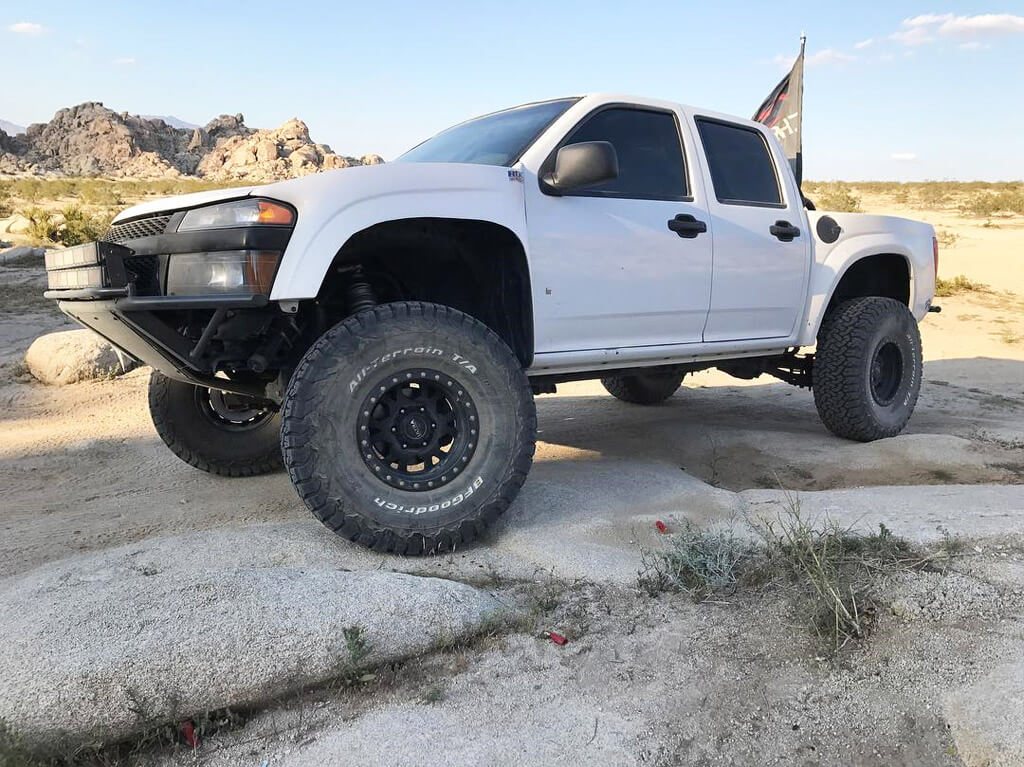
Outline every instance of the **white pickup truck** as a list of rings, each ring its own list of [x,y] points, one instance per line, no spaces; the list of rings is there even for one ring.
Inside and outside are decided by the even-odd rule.
[[[450,549],[476,537],[512,502],[530,469],[536,436],[535,394],[554,391],[559,382],[599,378],[610,393],[624,402],[653,406],[675,393],[686,373],[713,367],[744,379],[768,374],[811,390],[824,425],[842,438],[870,440],[899,434],[913,411],[921,384],[922,355],[917,323],[931,308],[938,258],[933,227],[897,217],[809,211],[772,131],[751,121],[651,99],[602,94],[528,104],[466,121],[428,139],[390,164],[346,169],[263,186],[193,194],[141,204],[121,212],[102,241],[47,255],[49,291],[63,311],[152,367],[149,401],[156,430],[175,454],[199,469],[237,477],[285,467],[303,501],[331,530],[367,546],[411,555]]]

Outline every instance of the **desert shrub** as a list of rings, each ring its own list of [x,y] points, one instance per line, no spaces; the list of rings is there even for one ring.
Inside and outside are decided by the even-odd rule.
[[[23,215],[28,219],[29,223],[27,233],[33,243],[42,246],[48,246],[58,241],[59,224],[49,212],[38,207],[32,207],[23,211]]]
[[[988,217],[995,213],[998,209],[997,200],[996,196],[985,191],[980,191],[972,194],[960,204],[960,212],[967,215],[981,216]]]
[[[722,528],[714,531],[698,529],[685,520],[680,531],[671,535],[666,548],[655,551],[642,551],[642,568],[640,583],[650,594],[664,591],[682,591],[698,597],[730,590],[735,586],[740,577],[743,566],[754,553],[752,543],[742,539],[730,528]]]
[[[952,182],[943,182],[927,181],[918,185],[916,190],[918,200],[921,206],[927,208],[942,208],[946,206],[950,199],[950,195],[955,186]]]
[[[1016,187],[1003,187],[996,191],[988,190],[982,190],[976,191],[966,198],[959,207],[962,214],[969,215],[987,217],[997,213],[1012,213],[1019,214],[1024,213],[1024,190]]]
[[[954,247],[961,237],[958,233],[947,230],[939,230],[936,234],[936,238],[939,245],[945,248],[950,248]]]
[[[983,283],[973,281],[961,274],[949,279],[936,276],[935,291],[936,297],[946,297],[969,292],[979,292],[986,293],[991,292],[989,286]]]
[[[780,511],[775,517],[750,520],[746,536],[740,536],[730,527],[704,531],[686,523],[657,550],[641,552],[643,568],[639,574],[639,585],[652,595],[665,591],[684,592],[701,599],[713,594],[729,593],[742,586],[770,586],[783,589],[791,599],[801,620],[816,634],[826,652],[837,653],[850,641],[865,639],[873,628],[880,601],[875,584],[877,575],[914,568],[933,567],[942,553],[926,555],[882,525],[867,533],[843,527],[827,518],[813,522],[802,514],[798,498],[784,490]]]
[[[107,207],[124,205],[124,201],[115,183],[92,179],[83,182],[80,189],[80,196],[84,203],[97,206]]]
[[[821,525],[815,525],[802,515],[798,499],[786,492],[783,509],[775,518],[755,522],[753,527],[762,538],[767,569],[777,580],[787,580],[796,587],[804,618],[828,650],[836,653],[852,640],[866,638],[874,625],[879,606],[873,588],[873,579],[877,573],[919,565],[927,560],[905,540],[893,535],[884,524],[880,524],[877,532],[860,533],[826,519]]]
[[[109,222],[102,217],[89,215],[77,205],[72,205],[64,208],[61,212],[64,218],[64,223],[57,233],[57,238],[66,248],[86,242],[97,240],[105,233]]]
[[[818,188],[815,204],[819,210],[835,212],[861,212],[861,199],[855,195],[847,185],[839,183],[832,183]]]

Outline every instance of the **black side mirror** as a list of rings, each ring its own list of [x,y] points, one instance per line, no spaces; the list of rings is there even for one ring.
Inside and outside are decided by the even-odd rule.
[[[618,163],[616,151],[611,143],[606,141],[593,141],[567,145],[560,148],[557,152],[554,171],[544,174],[542,179],[545,193],[557,195],[572,190],[590,186],[614,179],[618,176]]]

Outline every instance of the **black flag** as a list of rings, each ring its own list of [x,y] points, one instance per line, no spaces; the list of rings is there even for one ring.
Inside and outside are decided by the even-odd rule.
[[[789,160],[798,184],[802,182],[802,113],[804,54],[805,38],[801,36],[801,47],[800,52],[791,70],[779,83],[754,114],[753,119],[766,125],[771,128],[782,145]]]

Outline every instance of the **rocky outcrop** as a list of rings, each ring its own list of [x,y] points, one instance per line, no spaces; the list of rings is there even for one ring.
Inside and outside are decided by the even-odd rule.
[[[389,572],[347,570],[330,542],[281,540],[270,527],[254,526],[149,541],[63,560],[3,582],[0,591],[0,674],[4,681],[0,717],[20,742],[42,747],[121,739],[139,730],[227,706],[248,706],[370,666],[398,661],[467,635],[504,612],[501,603],[488,593],[454,581]],[[365,649],[357,654],[346,639],[357,626]],[[254,553],[249,562],[240,562],[239,551]]]
[[[369,155],[362,159],[337,155],[327,145],[314,142],[305,123],[295,117],[276,129],[236,134],[218,142],[205,156],[197,167],[197,174],[211,179],[244,179],[258,182],[278,180],[362,164],[375,164],[372,160],[381,161],[377,155]]]
[[[99,102],[88,102],[58,111],[49,123],[30,125],[24,134],[10,136],[0,130],[0,173],[26,172],[152,178],[198,175],[215,179],[278,180],[325,170],[382,162],[377,154],[357,158],[338,155],[327,146],[313,141],[305,124],[296,118],[273,130],[254,130],[245,125],[243,114],[221,115],[202,128],[177,128],[160,119],[114,112]]]

